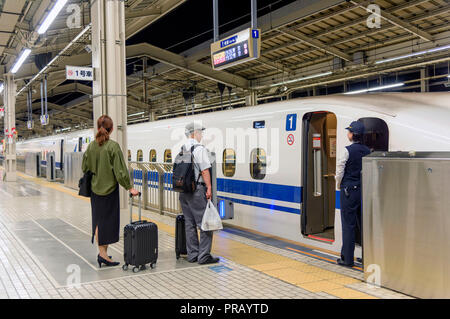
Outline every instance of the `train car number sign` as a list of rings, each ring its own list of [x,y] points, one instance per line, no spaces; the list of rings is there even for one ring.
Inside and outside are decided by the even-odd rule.
[[[66,65],[66,79],[69,80],[76,80],[93,81],[94,79],[93,73],[93,68],[89,67],[84,67],[72,66]]]
[[[286,131],[294,131],[296,130],[296,126],[297,114],[288,114],[286,117]]]

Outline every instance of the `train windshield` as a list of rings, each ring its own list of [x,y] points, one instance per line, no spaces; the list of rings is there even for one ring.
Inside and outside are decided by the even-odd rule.
[[[388,127],[385,121],[381,119],[377,118],[368,117],[358,119],[363,123],[365,128],[365,132],[363,138],[363,144],[369,147],[373,151],[388,151],[389,141],[389,134]]]

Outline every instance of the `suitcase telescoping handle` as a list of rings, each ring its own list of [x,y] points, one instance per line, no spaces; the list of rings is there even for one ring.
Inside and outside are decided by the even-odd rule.
[[[131,193],[129,194],[130,200],[130,223],[134,222],[133,221],[132,214],[133,201],[133,197]],[[142,200],[141,193],[140,191],[138,196],[139,198],[139,221],[141,221],[141,208]]]

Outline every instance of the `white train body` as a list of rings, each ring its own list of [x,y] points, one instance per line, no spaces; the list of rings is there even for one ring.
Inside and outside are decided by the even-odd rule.
[[[319,118],[327,125],[322,137],[323,160],[328,162],[326,169],[330,175],[335,171],[335,162],[348,142],[346,127],[354,120],[364,118],[378,124],[379,119],[388,126],[388,151],[450,151],[450,93],[393,93],[388,94],[329,96],[289,100],[256,106],[138,124],[128,126],[128,148],[131,153],[131,160],[136,162],[138,150],[142,150],[144,162],[150,160],[150,150],[156,150],[156,162],[163,162],[165,150],[170,149],[173,158],[178,153],[184,140],[184,126],[191,121],[201,122],[206,128],[203,142],[209,150],[216,152],[217,166],[218,196],[234,201],[234,219],[225,222],[247,229],[338,252],[341,246],[341,229],[339,203],[339,191],[329,182],[330,177],[324,175],[323,194],[327,186],[334,188],[321,203],[333,207],[324,213],[311,209],[302,217],[305,207],[305,192],[307,180],[308,168],[302,162],[314,148],[305,126],[314,134],[313,121],[320,123]],[[64,139],[64,152],[78,151],[79,137],[83,140],[82,151],[93,137],[92,129],[21,142],[17,146],[18,152],[41,151],[44,160],[46,152],[55,151],[57,163],[61,161],[60,140]],[[260,161],[266,162],[265,175],[262,179],[252,178],[250,168],[250,153],[257,148],[264,150],[258,154]],[[233,176],[225,176],[222,167],[222,155],[225,149],[233,149],[236,156],[236,165]],[[314,221],[315,227],[309,226],[317,217],[323,221]],[[323,230],[312,229],[322,224]],[[311,203],[318,198],[307,197]],[[306,122],[307,116],[312,116],[310,122]],[[373,132],[372,136],[381,135]]]

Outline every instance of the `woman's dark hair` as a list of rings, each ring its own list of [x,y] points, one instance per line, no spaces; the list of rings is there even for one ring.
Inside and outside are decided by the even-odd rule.
[[[98,132],[97,132],[96,136],[96,140],[100,147],[101,146],[105,143],[105,142],[109,140],[109,136],[113,128],[113,122],[111,118],[107,115],[102,115],[97,121]]]

